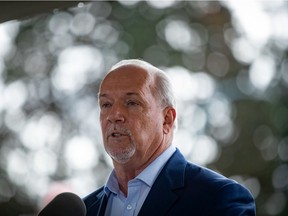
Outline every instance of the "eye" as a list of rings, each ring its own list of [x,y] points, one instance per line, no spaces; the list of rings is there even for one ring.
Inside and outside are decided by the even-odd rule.
[[[111,107],[111,103],[107,102],[103,102],[105,103],[101,103],[101,108],[107,108]]]
[[[127,106],[136,106],[140,104],[135,101],[131,100],[129,100],[128,102],[127,100],[127,104],[126,102]]]

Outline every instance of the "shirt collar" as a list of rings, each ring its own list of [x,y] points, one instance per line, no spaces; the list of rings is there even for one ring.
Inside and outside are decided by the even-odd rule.
[[[119,186],[115,173],[114,169],[113,169],[110,174],[108,179],[105,185],[104,190],[107,195],[109,195],[111,192],[115,194],[119,194],[120,192]]]
[[[176,150],[174,146],[171,145],[160,155],[149,165],[139,174],[136,178],[142,181],[148,185],[148,186],[152,187],[153,184],[155,180],[170,157],[171,157],[175,150]]]
[[[133,179],[129,181],[132,181],[136,179],[137,179],[143,182],[149,186],[150,187],[152,187],[152,185],[166,163],[175,151],[177,149],[172,145],[171,145],[161,154],[150,164],[139,174]],[[113,169],[109,176],[104,188],[105,192],[108,196],[111,192],[115,194],[120,194],[120,191],[118,182],[115,173],[114,169]]]

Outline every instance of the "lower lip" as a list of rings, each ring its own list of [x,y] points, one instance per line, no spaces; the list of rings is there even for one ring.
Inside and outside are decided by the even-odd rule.
[[[126,135],[117,136],[113,136],[112,135],[108,136],[108,140],[110,137],[110,139],[117,140],[127,137]]]

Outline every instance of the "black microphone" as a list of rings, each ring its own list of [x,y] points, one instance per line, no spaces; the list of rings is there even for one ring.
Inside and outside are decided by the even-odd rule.
[[[38,215],[39,216],[85,216],[86,214],[86,209],[85,205],[83,201],[80,197],[73,193],[67,192],[65,192],[58,195],[49,203],[48,203],[46,207],[42,209]]]

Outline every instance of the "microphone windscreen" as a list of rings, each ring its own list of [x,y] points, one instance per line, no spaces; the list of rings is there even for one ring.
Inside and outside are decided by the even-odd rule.
[[[49,203],[48,203],[46,207],[42,209],[38,215],[39,216],[85,216],[86,214],[86,209],[85,205],[83,201],[80,197],[73,193],[67,192],[65,192],[58,195]]]

